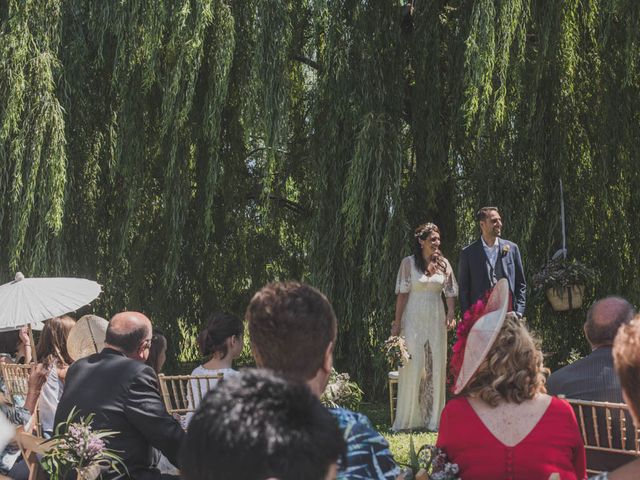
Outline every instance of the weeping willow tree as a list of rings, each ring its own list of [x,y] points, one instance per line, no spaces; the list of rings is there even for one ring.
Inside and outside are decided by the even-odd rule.
[[[459,249],[478,234],[471,215],[480,205],[495,204],[502,209],[506,236],[520,244],[528,279],[560,247],[559,178],[564,182],[569,254],[599,269],[599,279],[589,292],[589,299],[616,292],[637,303],[640,286],[637,259],[640,255],[640,146],[640,4],[634,0],[561,0],[546,3],[529,0],[415,0],[404,6],[401,1],[311,0],[206,0],[91,2],[87,0],[8,0],[0,4],[0,277],[7,282],[18,269],[31,276],[70,275],[97,278],[105,290],[94,310],[106,317],[123,308],[144,310],[172,338],[170,355],[175,361],[195,360],[193,337],[210,311],[227,310],[242,315],[252,292],[268,281],[291,278],[307,280],[328,294],[339,316],[338,364],[373,392],[386,381],[381,346],[393,317],[395,273],[402,257],[410,253],[411,228],[428,219],[441,225],[444,253],[455,266]],[[580,331],[584,311],[556,315],[531,291],[527,317],[541,335],[552,366],[565,362],[571,349],[585,351]]]

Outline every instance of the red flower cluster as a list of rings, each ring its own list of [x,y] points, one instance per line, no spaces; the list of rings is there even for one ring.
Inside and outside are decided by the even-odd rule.
[[[455,390],[455,384],[462,366],[467,339],[470,331],[473,326],[484,313],[490,291],[484,297],[476,301],[463,315],[462,321],[458,324],[456,332],[456,342],[452,349],[452,355],[449,367],[449,382],[451,391]]]

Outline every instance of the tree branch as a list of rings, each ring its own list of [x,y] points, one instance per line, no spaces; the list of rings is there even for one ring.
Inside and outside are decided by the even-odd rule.
[[[304,56],[300,55],[293,55],[292,59],[296,61],[298,61],[316,70],[320,73],[324,70],[323,69],[321,65],[317,62]]]

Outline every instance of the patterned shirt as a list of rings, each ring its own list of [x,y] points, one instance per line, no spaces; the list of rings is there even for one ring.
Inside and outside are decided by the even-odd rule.
[[[387,441],[375,430],[366,416],[352,411],[340,408],[336,408],[328,410],[337,419],[339,427],[344,434],[345,441],[347,445],[346,466],[339,462],[338,480],[389,480],[394,479],[400,474],[400,470],[396,464],[389,449]]]

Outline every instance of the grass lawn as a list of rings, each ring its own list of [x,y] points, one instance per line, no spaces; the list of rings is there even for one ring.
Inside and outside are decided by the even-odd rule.
[[[408,464],[409,460],[410,437],[412,436],[416,450],[425,444],[436,444],[437,433],[416,432],[411,434],[407,433],[395,433],[390,430],[390,424],[389,407],[388,403],[375,403],[363,402],[360,407],[359,411],[368,416],[377,431],[378,431],[386,438],[390,445],[391,451],[397,462],[401,464]]]

